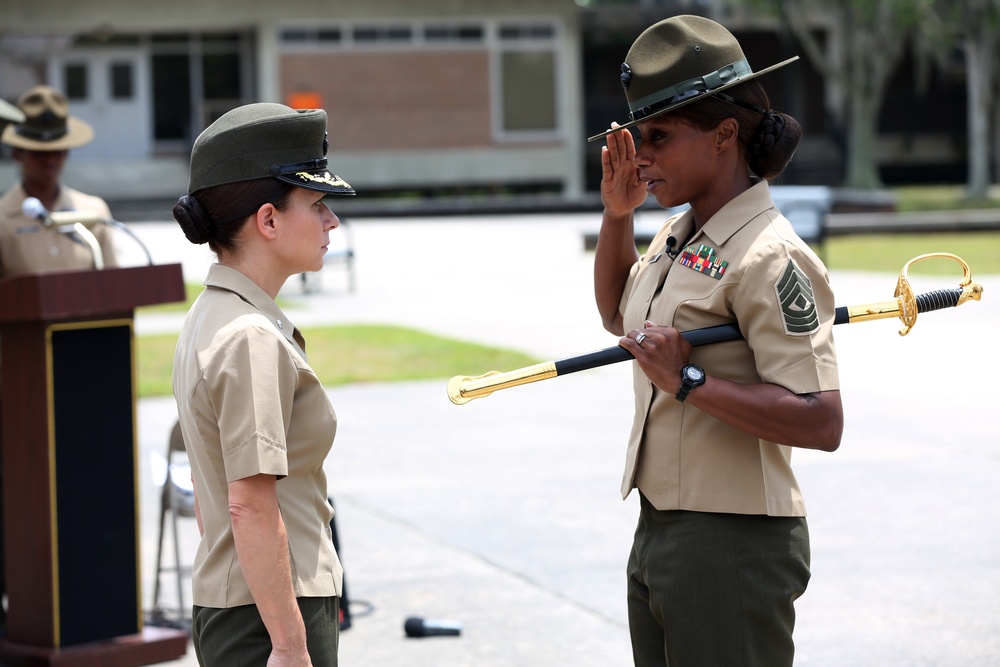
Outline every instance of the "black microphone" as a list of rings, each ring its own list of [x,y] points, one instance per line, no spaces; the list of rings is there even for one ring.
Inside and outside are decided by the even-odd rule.
[[[679,249],[673,249],[677,242],[674,236],[669,236],[666,241],[666,247],[665,252],[671,259],[675,259],[680,253]]]
[[[408,637],[418,638],[434,636],[458,636],[461,632],[461,622],[450,620],[437,620],[425,619],[417,617],[410,617],[406,619],[404,626],[405,632]]]

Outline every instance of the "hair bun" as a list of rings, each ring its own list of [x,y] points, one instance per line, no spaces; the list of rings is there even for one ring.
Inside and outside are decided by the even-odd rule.
[[[183,195],[173,207],[173,216],[181,227],[187,239],[194,244],[203,244],[212,240],[215,236],[215,226],[210,216],[194,196]]]

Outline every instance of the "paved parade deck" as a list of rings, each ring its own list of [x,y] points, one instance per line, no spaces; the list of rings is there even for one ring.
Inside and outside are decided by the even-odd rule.
[[[627,631],[624,572],[637,512],[636,496],[622,502],[618,491],[632,409],[630,364],[619,364],[507,390],[457,407],[447,399],[446,380],[344,386],[329,389],[341,425],[327,467],[355,623],[342,635],[340,657],[344,667],[549,667],[626,667],[632,664]],[[809,507],[814,579],[798,606],[797,663],[800,667],[923,666],[988,667],[1000,664],[1000,456],[996,441],[996,333],[1000,320],[1000,276],[976,276],[985,288],[984,301],[920,317],[911,335],[900,339],[898,320],[837,327],[836,334],[847,423],[842,446],[836,454],[796,451],[794,463]],[[592,256],[581,241],[600,221],[596,214],[531,215],[357,220],[351,224],[357,260],[357,290],[349,293],[342,267],[330,265],[321,276],[320,291],[305,295],[294,279],[285,289],[289,316],[298,325],[367,322],[410,326],[460,339],[519,349],[548,360],[615,345],[617,339],[602,330],[592,299]],[[139,401],[145,598],[152,599],[163,454],[176,413],[171,397]],[[131,223],[159,263],[183,262],[187,281],[199,283],[211,258],[206,248],[189,245],[173,222]],[[896,275],[837,273],[831,277],[840,305],[890,300]],[[461,637],[406,639],[402,627],[407,616],[461,621]],[[180,315],[140,315],[138,333],[176,330]],[[192,520],[182,518],[182,554],[189,564],[196,534]],[[956,264],[954,278],[914,283],[918,292],[957,286],[961,273]],[[169,666],[196,665],[193,652]],[[467,368],[466,375],[509,369]],[[169,601],[174,580],[163,577]]]

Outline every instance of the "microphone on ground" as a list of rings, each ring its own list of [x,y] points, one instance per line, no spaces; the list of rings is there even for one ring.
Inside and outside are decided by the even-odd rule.
[[[436,636],[459,636],[461,633],[461,622],[452,620],[439,620],[425,619],[418,617],[410,617],[405,620],[404,627],[405,632],[408,637],[418,638]]]

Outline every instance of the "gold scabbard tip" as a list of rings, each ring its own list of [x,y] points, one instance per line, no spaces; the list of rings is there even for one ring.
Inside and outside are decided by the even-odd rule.
[[[500,374],[496,371],[492,371],[481,376],[472,377],[466,376],[455,376],[450,379],[447,387],[449,399],[453,404],[460,405],[467,403],[473,399],[489,395],[492,391],[477,390],[474,395],[466,395],[468,390],[467,386],[470,381],[477,380],[494,375]]]

